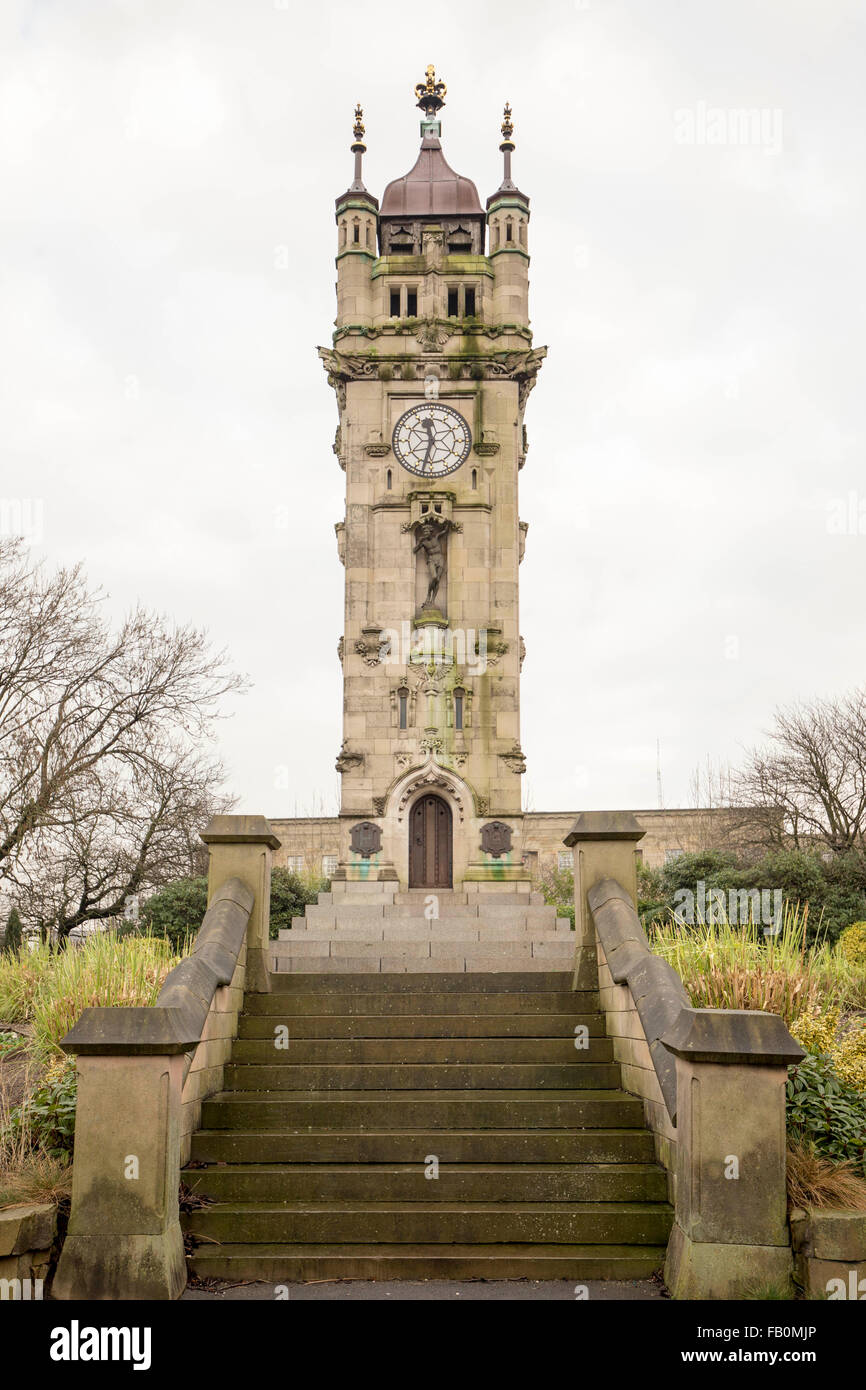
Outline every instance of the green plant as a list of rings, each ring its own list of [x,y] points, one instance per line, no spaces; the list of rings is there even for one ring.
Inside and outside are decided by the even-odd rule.
[[[838,1162],[849,1162],[866,1177],[866,1097],[838,1076],[830,1059],[825,1056],[807,1054],[801,1062],[789,1067],[786,1094],[786,1111],[788,1132],[793,1141],[811,1145],[819,1153]]]
[[[866,967],[866,921],[858,921],[853,923],[844,930],[839,937],[838,946],[840,954],[854,965]]]
[[[178,950],[185,950],[190,940],[198,932],[207,909],[207,881],[204,877],[173,880],[147,899],[141,910],[141,920],[152,935],[164,937]]]
[[[574,877],[572,869],[563,869],[552,867],[544,870],[537,880],[537,887],[543,893],[546,903],[550,904],[566,906],[574,904]]]
[[[291,928],[293,918],[303,916],[306,904],[315,902],[318,895],[323,889],[323,880],[315,875],[302,876],[285,868],[277,867],[272,870],[271,879],[270,934],[271,939],[276,939],[280,929]]]
[[[145,936],[117,938],[113,932],[91,936],[80,946],[52,954],[52,969],[44,976],[33,999],[30,1014],[34,1027],[33,1052],[36,1057],[48,1058],[60,1054],[60,1041],[88,1006],[154,1006],[164,979],[180,958],[169,939]]]
[[[20,1051],[25,1042],[20,1035],[11,1031],[5,1030],[0,1032],[0,1061],[6,1054],[11,1054]]]
[[[726,918],[714,925],[687,926],[672,918],[654,927],[651,939],[652,950],[667,960],[679,974],[696,1007],[764,1010],[780,1014],[789,1024],[802,1013],[820,1003],[843,1002],[845,976],[837,971],[829,948],[809,951],[806,944],[808,911],[784,903],[777,933],[765,936],[762,925],[752,922],[745,925],[731,924]]]
[[[77,1073],[74,1059],[65,1057],[49,1067],[41,1080],[20,1104],[9,1111],[2,1135],[4,1147],[16,1147],[36,1151],[41,1150],[51,1158],[71,1160],[74,1141],[75,1116],[77,1093]]]
[[[7,919],[3,942],[3,953],[9,955],[16,955],[20,952],[22,941],[22,923],[17,909],[13,906]]]

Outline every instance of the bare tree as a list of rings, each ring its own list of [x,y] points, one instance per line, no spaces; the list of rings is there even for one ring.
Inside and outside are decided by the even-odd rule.
[[[750,808],[750,819],[757,836],[767,846],[805,848],[820,844],[836,855],[864,847],[866,828],[866,687],[839,699],[823,699],[777,711],[767,746],[751,751],[744,767],[736,777],[737,804]]]
[[[228,669],[224,653],[212,653],[204,631],[171,625],[157,615],[138,608],[112,633],[100,610],[103,596],[88,589],[80,567],[49,574],[29,560],[20,543],[0,541],[0,879],[19,888],[34,919],[50,923],[62,936],[83,919],[116,915],[127,897],[193,865],[196,832],[220,802],[221,767],[208,753],[221,698],[244,687],[243,679]]]

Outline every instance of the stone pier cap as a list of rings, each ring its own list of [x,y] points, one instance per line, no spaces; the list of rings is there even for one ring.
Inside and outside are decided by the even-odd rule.
[[[661,1040],[666,1048],[675,1055],[693,1062],[737,1065],[787,1066],[798,1062],[806,1055],[804,1049],[793,1039],[781,1016],[761,1011],[684,1008],[664,1034]]]

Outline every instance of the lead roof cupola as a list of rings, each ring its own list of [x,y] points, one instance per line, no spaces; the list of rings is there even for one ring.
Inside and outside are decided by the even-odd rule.
[[[389,183],[383,196],[379,216],[380,254],[419,254],[422,245],[421,227],[435,222],[443,227],[451,244],[469,253],[484,254],[485,213],[474,182],[453,170],[445,159],[440,141],[441,123],[437,118],[447,90],[444,82],[437,80],[432,64],[427,70],[425,81],[416,85],[417,104],[424,114],[421,124],[422,143],[415,165],[407,174]]]

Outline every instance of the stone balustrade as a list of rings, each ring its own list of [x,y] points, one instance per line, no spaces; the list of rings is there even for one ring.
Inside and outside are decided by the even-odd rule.
[[[77,1055],[78,1082],[71,1218],[52,1291],[60,1299],[165,1299],[179,1297],[187,1279],[178,1203],[180,1171],[189,1154],[190,1136],[199,1124],[202,1101],[223,1088],[223,1067],[229,1056],[245,991],[269,991],[268,944],[271,856],[278,843],[263,816],[218,816],[201,835],[210,848],[208,908],[192,950],[166,978],[154,1007],[87,1008],[61,1043],[66,1051]]]
[[[788,1066],[805,1055],[778,1016],[758,1011],[695,1009],[673,967],[652,953],[637,913],[636,845],[643,833],[631,813],[582,813],[565,842],[575,850],[576,939],[574,989],[597,988],[625,1088],[642,1099],[647,1123],[654,1135],[657,1157],[667,1170],[675,1220],[667,1252],[665,1279],[675,1298],[736,1298],[752,1287],[790,1283],[792,1256],[786,1209],[785,1085]]]

